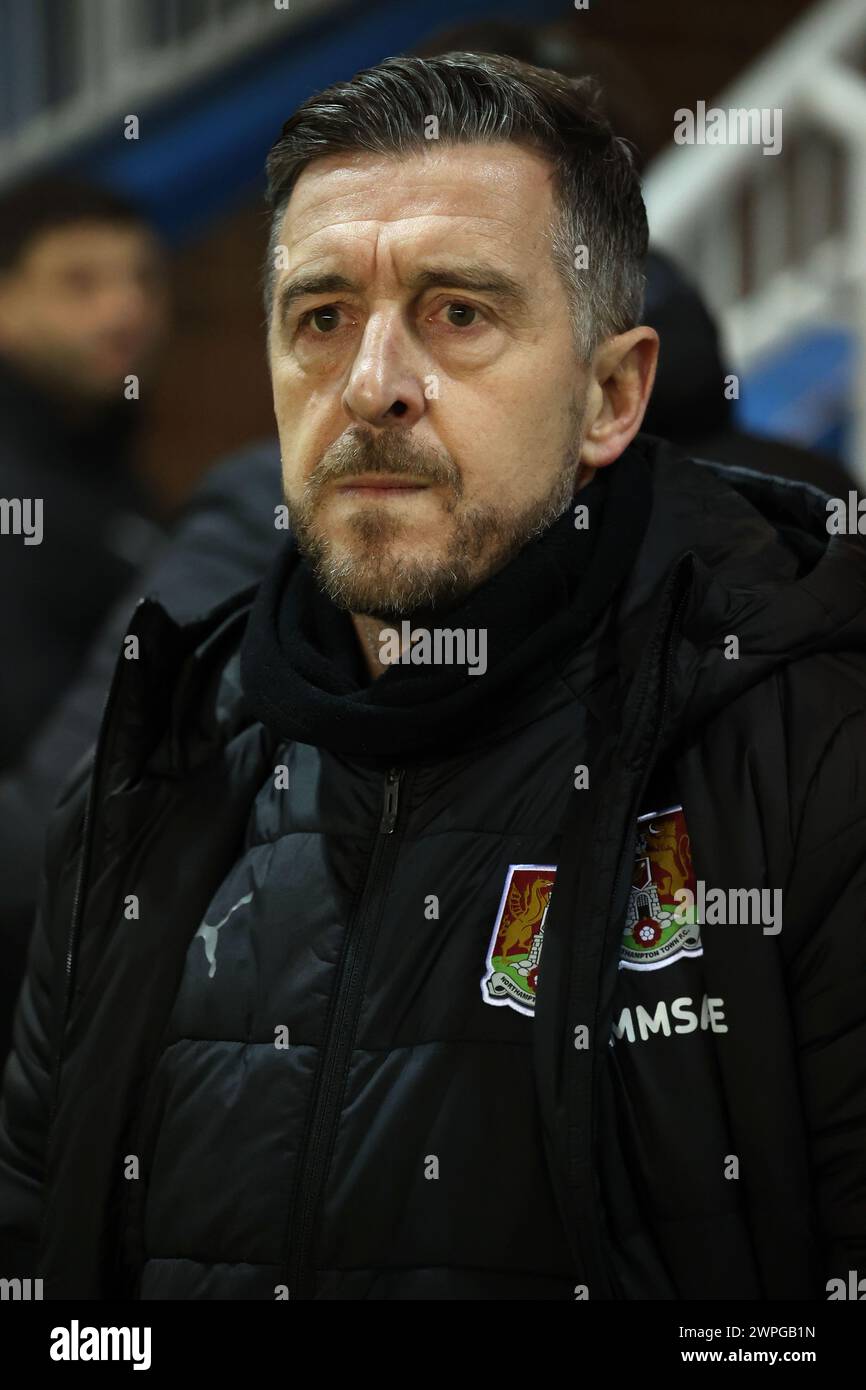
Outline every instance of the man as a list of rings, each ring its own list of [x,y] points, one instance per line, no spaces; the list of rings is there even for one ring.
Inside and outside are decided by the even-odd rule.
[[[828,536],[823,497],[801,486],[683,460],[639,429],[652,384],[658,339],[639,319],[646,221],[631,157],[597,113],[586,85],[506,59],[463,54],[390,60],[303,103],[268,157],[273,219],[267,293],[271,369],[290,536],[263,580],[192,625],[177,625],[157,602],[141,603],[122,642],[97,748],[66,786],[50,831],[44,891],[6,1072],[0,1126],[0,1223],[8,1272],[39,1272],[49,1298],[817,1298],[866,1255],[862,930],[866,558],[858,536]]]
[[[11,1044],[12,1014],[24,969],[26,945],[32,928],[44,829],[65,774],[95,739],[118,645],[138,596],[146,592],[158,597],[174,618],[191,617],[209,593],[214,604],[234,589],[258,579],[283,536],[274,527],[270,508],[262,505],[262,492],[279,495],[281,471],[278,442],[267,441],[219,464],[195,492],[169,543],[114,608],[76,681],[28,749],[26,759],[0,776],[0,921],[5,968],[0,984],[0,1069]],[[697,291],[666,256],[650,248],[646,258],[646,291],[642,319],[660,335],[660,350],[653,387],[642,429],[678,444],[689,457],[709,458],[815,484],[830,495],[847,496],[852,482],[838,461],[784,442],[748,435],[734,426],[733,403],[726,398],[725,379],[729,369],[722,357],[716,325]],[[606,112],[614,127],[633,144],[637,168],[644,166],[638,145],[647,134],[648,98],[639,96],[639,79],[603,46],[586,46],[575,23],[531,28],[504,20],[456,26],[413,51],[422,58],[453,49],[503,53],[543,67],[555,67],[572,77],[603,73]]]
[[[131,448],[139,414],[137,377],[150,363],[164,327],[166,298],[161,252],[153,234],[132,207],[114,194],[69,177],[41,176],[0,195],[0,512],[0,638],[5,656],[0,698],[0,769],[14,763],[68,686],[114,597],[119,597],[154,541],[153,504],[132,472]]]

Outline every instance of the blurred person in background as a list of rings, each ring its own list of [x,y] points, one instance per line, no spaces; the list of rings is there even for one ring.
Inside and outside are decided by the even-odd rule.
[[[140,414],[137,377],[151,365],[166,324],[167,291],[161,246],[139,212],[118,195],[74,178],[45,175],[0,193],[0,496],[6,503],[0,546],[0,642],[4,666],[0,683],[0,769],[18,759],[77,673],[88,646],[114,600],[120,596],[149,552],[157,534],[154,501],[135,473],[133,450]]]

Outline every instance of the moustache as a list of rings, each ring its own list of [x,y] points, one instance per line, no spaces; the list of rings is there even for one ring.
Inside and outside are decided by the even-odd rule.
[[[436,454],[431,451],[410,447],[406,438],[397,434],[374,439],[368,436],[344,436],[324,455],[309,478],[305,490],[308,497],[317,494],[329,483],[360,474],[380,474],[399,477],[410,477],[435,485],[449,486],[459,496],[462,492],[462,480],[458,469],[450,457]]]

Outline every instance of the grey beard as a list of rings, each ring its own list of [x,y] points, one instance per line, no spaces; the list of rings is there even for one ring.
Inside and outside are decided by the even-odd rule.
[[[493,507],[471,509],[458,516],[445,556],[427,564],[407,559],[388,561],[385,547],[399,535],[400,523],[388,513],[360,514],[354,519],[351,527],[362,553],[335,557],[330,542],[316,533],[311,506],[287,502],[289,521],[299,549],[310,566],[320,587],[336,606],[351,613],[369,615],[391,624],[420,610],[443,609],[454,606],[512,560],[525,546],[544,533],[568,508],[574,496],[580,466],[571,456],[546,496],[517,513],[504,513]]]

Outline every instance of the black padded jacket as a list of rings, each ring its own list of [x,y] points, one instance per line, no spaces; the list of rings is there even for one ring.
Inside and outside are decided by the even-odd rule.
[[[119,657],[96,750],[69,781],[51,825],[42,897],[0,1106],[0,1232],[7,1275],[41,1274],[51,1298],[826,1298],[828,1281],[866,1267],[866,931],[866,553],[858,535],[828,535],[825,497],[810,487],[680,458],[643,436],[654,478],[653,508],[623,594],[592,636],[532,698],[504,705],[473,747],[387,770],[280,738],[248,713],[238,679],[238,649],[253,591],[235,596],[202,621],[178,625],[156,601],[142,600],[130,624],[140,657]],[[689,885],[729,905],[678,927],[670,915],[675,891]],[[750,893],[764,917],[737,921],[729,906]],[[274,769],[287,769],[289,790],[277,791]]]

